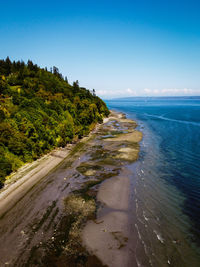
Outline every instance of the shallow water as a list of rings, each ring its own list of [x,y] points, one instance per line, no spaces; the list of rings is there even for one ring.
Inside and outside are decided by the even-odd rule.
[[[143,132],[144,137],[141,143],[141,149],[139,161],[133,165],[135,175],[132,180],[132,188],[133,192],[132,197],[134,228],[138,236],[136,254],[136,259],[139,266],[200,266],[200,185],[200,174],[199,170],[200,162],[200,98],[187,99],[187,98],[151,99],[140,98],[133,100],[128,99],[107,101],[108,107],[119,111],[125,112],[129,118],[135,119],[139,125],[139,129]]]

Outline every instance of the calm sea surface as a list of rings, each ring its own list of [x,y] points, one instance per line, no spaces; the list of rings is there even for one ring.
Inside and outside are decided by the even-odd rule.
[[[200,97],[198,98],[143,98],[110,100],[106,102],[110,109],[121,111],[127,114],[127,117],[134,119],[138,122],[138,129],[143,132],[144,137],[141,143],[141,149],[139,161],[133,164],[134,174],[132,181],[132,204],[134,208],[133,221],[134,230],[137,236],[136,258],[139,266],[200,266]]]

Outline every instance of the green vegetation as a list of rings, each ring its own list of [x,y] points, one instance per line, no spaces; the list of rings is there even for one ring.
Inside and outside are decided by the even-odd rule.
[[[45,153],[56,147],[61,147],[74,140],[88,134],[97,122],[102,122],[104,116],[108,116],[109,112],[105,104],[100,98],[96,96],[94,90],[91,92],[84,88],[80,87],[78,81],[74,82],[72,86],[68,82],[67,77],[64,78],[59,72],[58,68],[54,67],[51,71],[41,68],[34,64],[29,60],[26,65],[23,61],[11,62],[9,58],[5,60],[0,60],[0,186],[2,186],[7,175],[16,170],[25,163],[33,161]]]

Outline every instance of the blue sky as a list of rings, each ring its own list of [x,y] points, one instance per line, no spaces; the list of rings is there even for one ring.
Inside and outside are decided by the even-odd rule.
[[[85,0],[63,1],[59,0],[55,1],[38,0],[20,1],[6,1],[0,0],[1,15],[0,20],[0,59],[8,56],[13,60],[22,59],[26,62],[29,58],[42,67],[57,66],[63,75],[67,75],[70,82],[78,79],[81,86],[96,90],[97,94],[104,98],[110,98],[122,96],[148,96],[183,95],[200,95],[200,1],[190,0],[141,0],[123,1],[97,0],[89,1]]]

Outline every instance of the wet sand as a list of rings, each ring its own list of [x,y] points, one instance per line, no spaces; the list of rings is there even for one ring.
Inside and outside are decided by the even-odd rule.
[[[118,176],[118,177],[110,179],[103,183],[97,195],[97,198],[103,206],[101,212],[98,212],[98,220],[94,221],[89,221],[84,229],[82,234],[83,242],[91,254],[95,254],[101,260],[103,264],[110,266],[133,266],[135,264],[129,265],[130,255],[131,254],[129,249],[127,249],[127,243],[130,235],[128,210],[129,202],[129,190],[130,182],[128,176]]]
[[[130,236],[132,235],[131,222],[131,218],[128,213],[131,212],[130,203],[130,178],[131,172],[126,167],[122,167],[118,176],[108,179],[101,184],[97,195],[97,201],[101,204],[97,212],[97,216],[98,220],[94,221],[89,221],[86,225],[82,233],[82,237],[83,243],[91,253],[96,255],[101,260],[104,265],[116,267],[137,266],[135,259],[135,254],[133,250],[134,247],[133,240]],[[109,142],[110,146],[118,142],[118,154],[113,157],[124,161],[132,162],[137,159],[139,150],[137,143],[141,141],[142,137],[142,133],[128,127],[128,133],[122,133],[114,137],[105,139],[105,142]],[[133,123],[133,121],[118,118],[118,123]],[[127,141],[128,145],[124,146]]]
[[[104,265],[113,266],[137,266],[134,260],[134,240],[130,238],[131,231],[129,214],[130,208],[129,201],[130,179],[131,173],[127,166],[138,158],[139,148],[138,142],[143,138],[141,132],[135,130],[136,123],[127,119],[121,113],[111,113],[110,117],[89,136],[76,145],[59,151],[34,164],[16,175],[17,182],[13,183],[0,193],[1,202],[0,207],[0,264],[9,266],[100,266]]]

